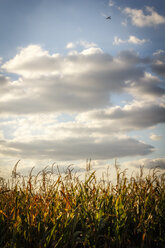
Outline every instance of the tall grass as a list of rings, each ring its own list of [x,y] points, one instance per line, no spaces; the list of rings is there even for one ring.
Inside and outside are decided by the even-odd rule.
[[[125,173],[116,168],[116,184],[112,184],[107,173],[107,178],[98,181],[94,172],[90,170],[90,163],[87,163],[87,171],[84,180],[80,180],[69,168],[64,176],[58,173],[54,179],[53,167],[52,170],[45,169],[35,176],[32,169],[27,179],[16,172],[17,164],[15,166],[12,173],[12,180],[8,181],[1,181],[0,192],[0,247],[7,248],[52,248],[56,247],[63,248],[83,248],[134,247],[165,247],[165,174],[160,175],[154,168],[147,176],[143,176],[143,169],[140,169],[139,176],[127,178]]]

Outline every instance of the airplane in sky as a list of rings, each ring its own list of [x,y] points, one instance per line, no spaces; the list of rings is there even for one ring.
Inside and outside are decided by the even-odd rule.
[[[111,18],[111,16],[107,16],[106,14],[102,13],[100,14],[108,20],[112,19]]]

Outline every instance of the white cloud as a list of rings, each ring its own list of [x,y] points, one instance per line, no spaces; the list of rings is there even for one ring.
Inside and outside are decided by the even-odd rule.
[[[26,78],[37,78],[41,76],[52,76],[59,75],[70,74],[83,71],[85,72],[89,69],[88,66],[89,64],[86,58],[80,55],[93,55],[93,61],[90,62],[91,66],[94,66],[95,62],[94,59],[94,55],[96,54],[103,53],[101,49],[97,47],[89,47],[83,50],[81,53],[73,54],[73,56],[63,56],[57,53],[51,55],[46,51],[43,50],[40,46],[36,45],[31,45],[27,47],[22,49],[21,49],[19,53],[15,57],[4,64],[1,67],[9,72],[15,73],[21,75]],[[83,67],[82,68],[81,63],[84,63],[87,62],[87,66]]]
[[[149,40],[147,39],[140,39],[135,36],[129,36],[128,43],[133,43],[134,44],[141,45],[147,42],[149,42]]]
[[[160,15],[155,11],[153,7],[146,6],[146,8],[145,9],[148,14],[146,16],[142,9],[132,9],[128,7],[124,9],[124,13],[128,15],[131,19],[132,24],[139,27],[150,27],[162,24],[165,24],[165,17],[164,17]]]
[[[122,44],[128,42],[126,41],[121,39],[116,36],[114,38],[113,45],[117,45]]]
[[[165,122],[165,110],[164,99],[165,91],[161,86],[163,81],[155,75],[145,72],[150,65],[154,66],[157,60],[165,61],[160,54],[150,58],[141,58],[135,51],[122,51],[115,56],[106,53],[98,47],[87,43],[83,43],[84,48],[81,52],[76,51],[69,55],[56,54],[51,54],[43,49],[38,45],[32,45],[21,49],[16,56],[2,65],[4,71],[15,73],[19,75],[19,79],[13,81],[12,79],[4,75],[0,75],[0,113],[1,117],[0,128],[2,131],[0,135],[0,153],[1,158],[24,158],[45,160],[50,158],[55,160],[77,160],[91,158],[101,160],[110,159],[116,157],[122,157],[151,154],[155,149],[150,145],[136,139],[131,138],[127,135],[127,131],[144,129]],[[119,97],[126,93],[131,96],[131,101],[122,107],[118,106],[113,106],[111,102],[111,97],[115,92]],[[65,115],[66,120],[62,120],[62,115]]]
[[[80,52],[75,53],[71,55],[50,54],[39,46],[35,45],[31,45],[23,49],[12,59],[7,62],[1,67],[9,72],[15,73],[21,75],[18,80],[12,81],[8,78],[2,75],[0,78],[1,88],[0,113],[27,114],[34,113],[69,112],[86,111],[91,109],[104,107],[110,105],[110,98],[111,94],[116,93],[120,94],[127,91],[136,98],[146,98],[154,100],[159,96],[165,95],[165,90],[161,87],[162,81],[156,77],[145,73],[145,64],[149,65],[152,61],[151,58],[141,58],[138,54],[133,51],[123,51],[114,57],[105,53],[99,47],[93,47],[87,48]],[[153,69],[156,70],[154,66],[155,62],[153,62]]]
[[[80,45],[83,47],[88,48],[93,48],[91,47],[95,48],[93,47],[98,47],[96,43],[90,42],[84,40],[80,40],[80,41],[76,43]]]
[[[131,35],[127,40],[122,40],[122,39],[117,37],[116,35],[113,42],[114,45],[118,45],[126,43],[130,43],[136,45],[141,45],[147,42],[149,42],[149,40],[147,39],[140,39],[135,36]]]
[[[71,49],[75,47],[75,44],[71,42],[67,43],[66,47],[67,49]]]
[[[22,75],[24,77],[31,78],[40,75],[48,73],[54,73],[58,70],[59,70],[60,55],[58,54],[53,54],[51,57],[48,52],[48,51],[43,50],[39,45],[29,45],[28,47],[20,49],[20,52],[12,59],[7,62],[3,65],[2,64],[2,68],[8,70],[6,71],[11,72]],[[55,68],[56,66],[56,71],[52,71],[53,66]]]
[[[74,43],[72,42],[67,43],[66,48],[68,49],[72,49],[76,47],[77,46],[81,46],[85,48],[87,48],[98,47],[96,43],[92,42],[89,42],[85,40],[80,40]]]
[[[150,138],[151,140],[158,141],[162,139],[163,138],[162,135],[152,134],[151,133]]]
[[[102,49],[93,47],[89,47],[91,48],[88,48],[82,51],[81,54],[86,55],[98,54],[102,54],[103,53]]]

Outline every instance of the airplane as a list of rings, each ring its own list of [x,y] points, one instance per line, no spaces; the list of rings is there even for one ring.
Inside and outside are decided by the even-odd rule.
[[[108,16],[103,13],[100,14],[104,17],[105,17],[105,18],[110,20],[111,18],[111,16]]]

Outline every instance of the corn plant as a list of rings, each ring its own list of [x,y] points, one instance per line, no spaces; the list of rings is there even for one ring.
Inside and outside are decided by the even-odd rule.
[[[55,175],[53,170],[46,168],[38,173],[37,175],[33,175],[33,168],[28,177],[24,177],[17,173],[18,162],[12,172],[12,177],[10,181],[1,180],[0,189],[0,247],[5,248],[83,248],[104,248],[113,247],[117,248],[134,247],[165,247],[165,175],[159,173],[155,168],[146,176],[143,175],[143,170],[141,167],[139,176],[135,177],[127,178],[125,170],[122,172],[116,167],[116,184],[112,184],[108,177],[98,181],[95,172],[91,170],[90,162],[87,162],[87,169],[84,180],[80,180],[78,176],[69,167],[64,175],[58,171]]]

